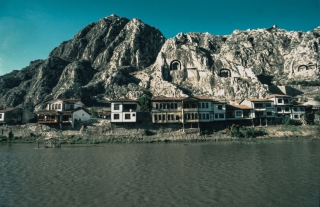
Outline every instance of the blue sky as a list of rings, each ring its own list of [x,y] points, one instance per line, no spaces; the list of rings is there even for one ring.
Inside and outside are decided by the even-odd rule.
[[[50,51],[63,41],[72,39],[75,34],[89,23],[96,22],[102,18],[113,14],[130,19],[139,18],[145,23],[157,27],[167,39],[173,37],[180,32],[208,32],[215,35],[229,35],[236,29],[244,30],[248,29],[267,28],[275,24],[280,28],[288,30],[308,31],[320,26],[320,0],[182,0],[161,0],[157,1],[149,0],[111,0],[93,0],[89,1],[79,0],[0,0],[0,76],[15,69],[19,70],[29,65],[30,61],[47,58]]]

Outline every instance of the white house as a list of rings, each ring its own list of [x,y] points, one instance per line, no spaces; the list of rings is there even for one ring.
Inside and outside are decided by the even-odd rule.
[[[80,99],[51,99],[46,101],[45,100],[46,106],[46,110],[44,110],[36,112],[38,119],[38,123],[45,124],[59,124],[61,128],[63,124],[71,124],[73,128],[74,126],[75,121],[86,121],[90,120],[91,116],[91,115],[84,105],[81,101]]]
[[[222,121],[226,120],[226,102],[224,101],[212,101],[212,105],[213,117],[212,121]]]
[[[274,117],[277,122],[281,122],[282,119],[286,117],[291,117],[291,110],[292,106],[291,101],[291,96],[287,95],[279,94],[274,94],[267,97],[268,100],[272,100],[273,101],[274,109],[275,107],[274,114],[275,114]]]
[[[130,99],[117,99],[111,101],[111,122],[129,122],[136,122],[137,120],[137,112],[141,111],[140,110],[140,106],[139,104],[136,100]]]
[[[199,122],[211,122],[214,118],[213,114],[212,101],[214,101],[210,98],[201,96],[196,96],[196,97],[198,100],[198,108]]]
[[[304,119],[304,116],[306,109],[305,110],[306,106],[299,104],[294,104],[291,109],[292,112],[290,118],[294,120],[297,120]]]

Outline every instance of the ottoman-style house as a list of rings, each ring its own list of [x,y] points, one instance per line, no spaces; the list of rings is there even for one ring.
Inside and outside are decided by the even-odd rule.
[[[46,109],[41,111],[36,112],[37,116],[38,123],[43,124],[59,124],[61,129],[63,123],[64,124],[71,124],[73,128],[74,126],[75,121],[86,121],[90,120],[91,116],[91,115],[84,104],[82,103],[80,99],[50,99],[44,102],[46,105]]]
[[[140,105],[138,101],[131,99],[127,99],[123,98],[121,99],[117,99],[110,101],[111,105],[111,122],[116,123],[135,123],[137,120],[137,112],[141,111],[140,110]]]

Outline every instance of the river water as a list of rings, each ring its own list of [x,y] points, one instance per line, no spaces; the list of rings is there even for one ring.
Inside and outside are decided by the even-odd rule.
[[[0,207],[27,206],[144,206],[279,206],[319,206],[320,166],[320,141],[278,140],[274,141],[242,142],[223,142],[152,144],[111,144],[92,146],[64,146],[60,149],[35,149],[36,144],[0,144]]]

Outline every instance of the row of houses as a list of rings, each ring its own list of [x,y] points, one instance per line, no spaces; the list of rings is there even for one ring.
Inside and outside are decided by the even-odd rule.
[[[275,94],[263,99],[244,99],[238,102],[234,101],[218,100],[214,100],[208,97],[201,96],[189,97],[153,97],[151,111],[150,111],[152,123],[157,124],[174,123],[189,124],[194,124],[227,121],[237,121],[241,122],[246,121],[255,124],[266,125],[275,123],[279,123],[286,117],[303,122],[304,122],[304,115],[306,110],[306,106],[293,101],[291,96],[278,94]],[[137,101],[129,99],[119,99],[111,101],[111,122],[117,123],[122,122],[137,122],[137,112],[139,112],[140,107]]]
[[[280,123],[285,117],[305,123],[304,117],[307,106],[301,104],[294,101],[291,96],[278,94],[273,94],[266,98],[260,99],[245,99],[238,101],[214,100],[208,97],[203,96],[185,97],[153,97],[151,101],[151,109],[147,115],[147,119],[154,124],[181,124],[185,127],[192,126],[198,126],[202,123],[219,123],[229,121],[243,124],[264,125]],[[92,118],[89,111],[83,102],[79,99],[51,99],[44,102],[46,106],[45,110],[36,111],[35,114],[37,123],[44,124],[57,124],[61,127],[67,124],[74,127],[75,122],[88,121]],[[140,112],[140,104],[136,100],[128,99],[117,99],[110,101],[111,107],[109,111],[103,113],[104,118],[109,117],[111,123],[133,123],[137,122]],[[21,112],[21,110],[12,108],[8,109],[0,110],[0,123],[8,123],[11,118],[19,119],[26,123],[32,118],[32,113]]]

